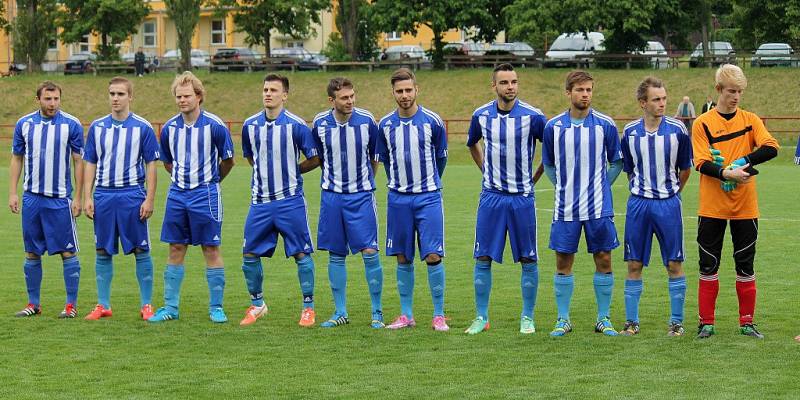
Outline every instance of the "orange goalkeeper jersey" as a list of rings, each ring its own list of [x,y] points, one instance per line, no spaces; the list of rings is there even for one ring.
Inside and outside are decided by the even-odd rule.
[[[750,154],[754,149],[765,145],[778,149],[779,145],[766,129],[761,119],[753,113],[739,109],[731,120],[727,120],[715,109],[705,113],[696,119],[692,127],[692,136],[693,154],[697,170],[705,162],[712,162],[710,147],[720,150],[726,166],[735,160]],[[759,217],[755,176],[747,184],[740,184],[732,191],[727,193],[722,190],[720,179],[700,174],[698,215],[722,219],[751,219]]]

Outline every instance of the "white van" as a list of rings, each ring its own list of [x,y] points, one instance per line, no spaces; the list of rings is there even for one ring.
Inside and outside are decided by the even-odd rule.
[[[599,32],[593,32],[585,33],[580,32],[576,33],[564,33],[557,37],[545,55],[545,66],[552,67],[577,66],[584,63],[577,57],[587,55],[592,55],[597,51],[602,51],[605,49],[603,45],[604,39],[604,35]]]

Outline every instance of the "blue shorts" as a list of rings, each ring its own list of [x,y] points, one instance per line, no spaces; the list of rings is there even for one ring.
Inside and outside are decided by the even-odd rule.
[[[46,252],[50,255],[66,252],[75,253],[79,250],[76,229],[76,222],[72,215],[71,208],[71,198],[55,198],[33,193],[24,192],[22,202],[22,228],[25,251],[41,256]]]
[[[519,262],[522,257],[536,261],[538,257],[535,198],[531,196],[504,194],[483,190],[481,193],[478,207],[474,251],[474,258],[488,256],[494,261],[501,263],[505,246],[506,233],[509,237],[514,263]]]
[[[223,206],[218,184],[204,184],[194,189],[184,190],[172,185],[168,192],[160,241],[172,244],[182,244],[219,246],[221,242],[221,228],[223,217]]]
[[[301,253],[309,254],[313,252],[313,245],[308,224],[307,212],[305,200],[301,194],[279,200],[257,204],[251,204],[244,228],[243,254],[253,254],[259,257],[272,257],[276,248],[278,233],[283,237],[286,258]]]
[[[549,248],[560,253],[569,254],[573,254],[577,252],[579,242],[582,228],[585,232],[587,248],[589,253],[608,252],[618,247],[619,244],[613,218],[609,216],[585,221],[564,221],[556,220],[552,222]]]
[[[349,253],[354,254],[364,249],[378,249],[378,232],[377,209],[374,192],[370,191],[347,194],[334,192],[322,189],[318,231],[318,248],[340,255],[345,255]]]
[[[684,261],[683,227],[681,199],[677,196],[664,199],[649,199],[637,196],[630,196],[627,205],[627,213],[624,239],[625,245],[624,260],[641,261],[645,266],[649,264],[653,235],[655,234],[660,246],[662,261],[666,267],[670,261]]]
[[[94,195],[95,210],[94,225],[96,249],[103,249],[109,254],[114,255],[118,253],[118,242],[122,243],[123,254],[131,254],[137,247],[148,252],[150,248],[149,226],[147,220],[140,220],[140,208],[146,197],[144,189],[138,185],[124,188],[96,188]]]
[[[414,259],[416,241],[419,245],[421,261],[429,254],[444,256],[444,225],[442,196],[439,191],[417,194],[405,194],[390,190],[388,196],[386,254],[391,256],[401,254],[410,261]]]

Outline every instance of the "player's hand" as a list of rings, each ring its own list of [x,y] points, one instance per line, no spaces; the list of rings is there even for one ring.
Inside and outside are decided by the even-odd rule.
[[[721,156],[721,151],[717,149],[711,148],[710,149],[711,157],[714,164],[719,166],[722,167],[724,166],[724,157]]]
[[[95,208],[94,204],[93,199],[86,199],[84,202],[84,206],[83,208],[86,215],[90,220],[93,220],[95,212]]]
[[[73,201],[71,207],[72,215],[75,219],[76,218],[80,216],[82,212],[82,206],[79,199],[78,201]]]
[[[140,208],[140,220],[144,221],[145,220],[151,217],[153,213],[154,205],[152,200],[148,200],[146,199],[142,204]]]
[[[733,181],[738,184],[745,183],[749,182],[750,174],[745,170],[749,167],[748,163],[743,164],[738,163],[738,159],[723,170],[723,178],[727,181]]]
[[[19,196],[15,194],[11,194],[10,196],[9,194],[9,200],[8,204],[10,209],[12,213],[17,214],[20,212],[19,197]]]

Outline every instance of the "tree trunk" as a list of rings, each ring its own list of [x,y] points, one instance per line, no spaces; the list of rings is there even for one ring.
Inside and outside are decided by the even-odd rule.
[[[436,69],[441,69],[444,67],[443,56],[443,47],[444,45],[442,37],[442,31],[438,30],[433,30],[434,38],[433,61],[433,67]]]
[[[37,37],[41,34],[39,31],[39,25],[35,23],[37,20],[38,0],[31,0],[28,5],[28,10],[32,23],[31,29],[33,34]],[[29,52],[27,59],[27,70],[30,72],[41,72],[42,70],[41,62],[39,62],[33,58]]]
[[[271,32],[268,30],[264,33],[263,38],[264,36],[265,57],[271,57]]]

